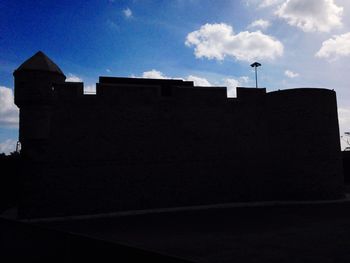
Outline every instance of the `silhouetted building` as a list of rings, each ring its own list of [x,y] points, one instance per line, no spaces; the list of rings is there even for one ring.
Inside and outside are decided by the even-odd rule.
[[[260,200],[321,199],[335,199],[343,196],[343,180],[337,112],[336,94],[333,90],[308,88],[284,90],[266,93],[266,89],[246,88],[237,88],[237,98],[227,98],[226,87],[195,87],[191,81],[130,78],[100,77],[95,96],[83,93],[83,83],[65,82],[66,77],[55,63],[40,51],[15,70],[15,103],[20,109],[20,128],[19,137],[22,147],[22,154],[27,166],[21,180],[20,213],[21,217],[53,216],[103,212],[123,210]]]

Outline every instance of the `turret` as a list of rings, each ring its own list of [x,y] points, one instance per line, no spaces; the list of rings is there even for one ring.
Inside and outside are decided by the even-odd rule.
[[[13,72],[15,83],[15,103],[20,109],[20,120],[19,139],[21,143],[23,155],[30,158],[35,158],[45,153],[46,147],[50,132],[50,122],[51,108],[53,93],[53,88],[54,84],[64,83],[66,78],[64,74],[56,64],[42,52],[40,51],[27,60]]]

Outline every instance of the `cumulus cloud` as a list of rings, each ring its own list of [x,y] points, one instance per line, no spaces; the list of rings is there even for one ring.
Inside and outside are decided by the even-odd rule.
[[[15,104],[14,103],[14,97],[12,89],[2,86],[0,86],[0,127],[16,128],[18,127],[19,119],[19,110]]]
[[[0,153],[10,154],[10,153],[15,151],[16,149],[16,147],[17,141],[12,139],[7,139],[7,140],[0,142]]]
[[[195,86],[211,86],[210,82],[207,79],[200,77],[192,75],[190,75],[186,78],[175,78],[177,79],[181,79],[191,81],[193,81]],[[161,72],[157,70],[153,69],[152,70],[143,72],[142,77],[144,78],[163,79],[172,79],[172,78],[165,75]]]
[[[193,75],[189,75],[186,80],[191,81],[193,81],[195,86],[212,86],[210,82],[205,78],[198,77]]]
[[[193,81],[195,86],[226,86],[227,88],[227,93],[228,97],[236,97],[236,87],[241,86],[248,83],[250,81],[249,77],[245,76],[242,76],[238,78],[227,78],[223,79],[217,83],[213,84],[207,79],[206,78],[193,75],[190,75],[185,78],[177,78],[175,79],[180,79],[188,81]],[[166,79],[170,79],[170,77],[168,77],[158,70],[153,69],[150,71],[143,72],[142,77],[147,78]],[[132,76],[130,77],[134,77],[136,76]]]
[[[239,82],[243,84],[247,84],[250,80],[248,76],[242,76],[240,77],[239,78]]]
[[[83,80],[79,77],[71,73],[69,73],[67,78],[66,81],[69,82],[83,82]]]
[[[222,60],[227,56],[230,56],[238,60],[252,62],[250,61],[261,59],[273,59],[282,55],[283,53],[283,44],[274,38],[259,31],[253,32],[243,31],[237,34],[235,34],[232,27],[224,23],[218,24],[205,24],[199,29],[188,34],[186,40],[185,44],[190,47],[194,46],[194,53],[197,58],[203,58]]]
[[[315,31],[328,32],[332,29],[342,26],[342,20],[343,8],[336,5],[333,0],[286,0],[277,10],[275,14],[281,18],[285,19],[290,25],[300,27],[303,31],[308,32]]]
[[[268,20],[258,19],[260,20],[256,20],[251,23],[248,27],[249,28],[257,28],[266,29],[271,25],[269,21]]]
[[[349,56],[350,54],[350,32],[341,35],[337,35],[327,40],[322,43],[322,47],[320,49],[316,54],[316,57],[323,58],[332,58],[334,59],[341,56]]]
[[[169,77],[166,76],[161,72],[154,69],[152,69],[152,70],[144,72],[143,71],[142,77],[145,78],[161,79],[165,79]]]
[[[84,91],[83,89],[84,94],[96,94],[96,86],[93,84],[86,84],[88,85],[84,85]],[[68,79],[67,77],[66,82],[83,82],[83,79],[71,73],[69,73],[68,75]],[[107,71],[108,73],[108,68]]]
[[[344,149],[346,147],[350,147],[350,145],[346,142],[349,142],[350,144],[350,136],[343,136],[344,134],[344,132],[350,132],[350,110],[349,108],[345,108],[341,107],[339,108],[338,109],[338,117],[340,129],[340,134],[342,138],[341,143],[342,149]]]
[[[257,6],[259,8],[265,8],[269,7],[274,6],[286,0],[245,0],[246,5],[249,6]]]
[[[124,13],[125,18],[131,18],[133,14],[131,9],[129,8],[127,8],[123,10],[123,15]]]
[[[236,88],[240,86],[243,86],[249,82],[249,77],[245,76],[242,76],[237,79],[233,78],[227,78],[223,80],[223,85],[227,87],[227,96],[230,97],[236,97]]]
[[[295,78],[299,76],[299,74],[294,72],[290,70],[285,70],[284,74],[289,78]]]
[[[228,78],[224,80],[224,84],[227,88],[227,96],[230,97],[236,97],[236,87],[240,86],[240,85],[239,81],[233,78]]]
[[[340,126],[341,126],[347,129],[345,130],[350,132],[350,109],[346,108],[339,107],[338,110],[338,117]]]
[[[282,0],[262,0],[260,4],[259,5],[260,8],[263,8],[273,6],[282,2]]]
[[[96,94],[96,86],[92,84],[90,85],[88,85],[84,86],[84,94]]]

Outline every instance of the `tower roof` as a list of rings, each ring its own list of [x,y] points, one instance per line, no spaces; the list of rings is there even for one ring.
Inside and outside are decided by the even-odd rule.
[[[64,75],[64,74],[58,66],[48,57],[41,51],[38,51],[38,52],[24,62],[18,67],[16,71],[25,71],[29,70],[42,71],[46,71],[60,74]]]

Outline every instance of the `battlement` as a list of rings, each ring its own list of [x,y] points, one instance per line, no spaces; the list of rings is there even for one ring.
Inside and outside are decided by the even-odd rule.
[[[81,98],[84,92],[84,84],[81,82],[66,82],[64,83],[58,84],[54,84],[52,89],[53,93],[54,96],[57,97],[64,99],[76,99]]]
[[[22,187],[26,190],[21,201],[21,216],[27,217],[105,212],[123,210],[260,200],[330,199],[342,197],[342,177],[336,95],[333,90],[303,88],[266,92],[265,88],[237,87],[237,98],[227,98],[227,87],[196,87],[193,82],[179,79],[144,79],[140,78],[100,77],[96,87],[96,95],[84,95],[82,82],[65,82],[65,77],[57,65],[40,53],[36,58],[15,72],[15,100],[20,109],[20,138],[23,158],[30,164],[29,174],[23,177]]]
[[[155,85],[160,86],[164,85],[173,86],[189,86],[193,87],[193,81],[186,81],[179,79],[159,79],[139,78],[135,78],[115,77],[108,77],[103,76],[99,77],[99,83],[104,84],[118,84],[139,85]]]
[[[181,100],[191,99],[196,101],[205,99],[210,100],[221,100],[223,103],[227,97],[226,87],[206,87],[194,86],[193,81],[188,81],[169,79],[148,79],[144,78],[100,77],[100,82],[96,84],[96,94],[89,94],[89,96],[84,96],[84,84],[79,82],[68,82],[53,84],[52,93],[53,97],[59,100],[81,100],[85,98],[91,97],[90,95],[96,96],[98,100],[126,99],[128,97],[132,98],[136,101],[145,100],[143,101],[169,98]]]
[[[159,79],[137,78],[115,77],[105,77],[101,76],[96,84],[96,94],[90,94],[102,99],[114,99],[119,96],[126,97],[130,96],[136,99],[141,97],[150,99],[168,98],[188,100],[189,99],[199,100],[204,99],[220,100],[224,104],[227,100],[227,87],[203,86],[194,86],[193,81],[185,81],[178,79]],[[331,90],[322,88],[300,88],[288,89],[266,92],[266,88],[241,87],[237,87],[237,95],[236,100],[229,99],[233,101],[241,100],[251,102],[258,99],[262,99],[267,96],[290,96],[294,94],[300,96],[306,96],[312,94],[318,94],[335,93]],[[84,84],[81,82],[66,82],[53,85],[53,95],[59,99],[71,100],[84,98]]]
[[[114,98],[117,96],[132,96],[136,97],[141,96],[158,98],[171,97],[175,99],[182,99],[186,98],[201,99],[205,98],[222,100],[223,103],[227,98],[227,87],[211,86],[194,86],[194,82],[174,79],[159,79],[137,78],[115,77],[99,77],[99,83],[96,83],[96,94],[88,94],[104,98]],[[53,95],[59,99],[80,99],[84,97],[84,84],[81,82],[66,82],[53,85]],[[266,88],[261,88],[237,87],[237,98],[246,100],[247,99],[251,100],[266,95]]]

